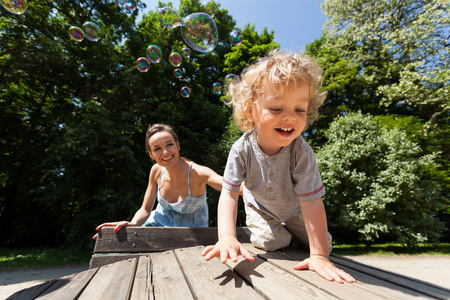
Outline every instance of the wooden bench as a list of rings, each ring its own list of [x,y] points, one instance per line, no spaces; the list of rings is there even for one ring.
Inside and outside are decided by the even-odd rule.
[[[200,254],[205,245],[214,244],[217,240],[217,228],[153,228],[127,227],[114,234],[111,227],[102,229],[96,242],[90,270],[53,280],[18,292],[7,299],[174,299],[283,299],[445,299],[450,299],[450,290],[425,282],[378,269],[332,254],[330,258],[337,266],[352,274],[359,282],[353,284],[329,282],[310,271],[293,271],[293,264],[309,256],[307,251],[290,247],[274,252],[266,252],[253,247],[249,242],[249,235],[246,229],[238,228],[238,238],[255,256],[255,262],[249,262],[241,258],[236,264],[230,261],[223,265],[217,258],[207,262]]]

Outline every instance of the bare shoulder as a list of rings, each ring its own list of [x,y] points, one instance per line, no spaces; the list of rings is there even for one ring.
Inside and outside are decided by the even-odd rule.
[[[198,176],[212,176],[210,175],[217,173],[211,169],[211,168],[192,162],[191,174],[194,174]]]
[[[151,169],[150,172],[149,181],[154,182],[156,182],[160,175],[163,169],[159,164],[154,164]]]

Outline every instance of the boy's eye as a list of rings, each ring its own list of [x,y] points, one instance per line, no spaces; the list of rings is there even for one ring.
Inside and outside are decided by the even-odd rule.
[[[299,113],[303,113],[306,111],[302,109],[296,109],[296,112]]]
[[[280,108],[270,108],[270,110],[274,112],[279,112],[283,110]]]

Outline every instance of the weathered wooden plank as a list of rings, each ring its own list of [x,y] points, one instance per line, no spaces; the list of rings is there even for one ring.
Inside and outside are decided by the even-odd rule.
[[[182,227],[143,227],[132,226],[125,227],[116,233],[113,232],[113,227],[106,227],[102,228],[96,241],[94,253],[136,253],[159,252],[175,249],[203,245],[214,245],[217,241],[217,227],[198,228]],[[237,228],[237,235],[239,240],[245,242],[249,242],[249,231],[245,228]]]
[[[134,281],[133,287],[132,288],[130,300],[153,300],[153,292],[151,280],[151,261],[149,256],[141,256],[138,260]]]
[[[135,253],[158,252],[174,249],[199,245],[198,241],[190,228],[180,228],[174,227],[170,228],[158,227],[132,227],[125,227],[116,233],[113,232],[113,227],[106,227],[102,228],[97,239],[94,250],[94,253]]]
[[[80,300],[111,299],[120,300],[129,298],[130,292],[135,275],[137,259],[129,259],[131,260],[122,261],[101,267],[90,282],[79,298]]]
[[[153,294],[155,299],[160,300],[166,300],[180,299],[187,300],[194,299],[176,258],[173,251],[168,251],[155,253],[151,253],[150,257],[152,264],[152,271]]]
[[[279,300],[298,299],[338,299],[338,298],[328,293],[323,291],[289,272],[269,263],[259,257],[255,257],[255,262],[250,262],[244,259],[240,255],[238,262],[234,263],[228,260],[227,265],[231,268],[253,286],[253,288],[265,297],[272,300],[281,299]]]
[[[53,279],[37,285],[17,292],[8,297],[7,300],[13,300],[11,299],[18,300],[25,300],[34,299],[40,295],[52,285],[57,281]]]
[[[352,284],[345,283],[339,284],[333,282],[329,282],[311,271],[299,271],[293,270],[293,266],[298,262],[309,257],[309,253],[303,249],[288,248],[273,252],[266,252],[256,248],[246,243],[245,247],[265,260],[299,277],[317,287],[339,298],[346,299],[411,299],[412,296],[416,299],[428,299],[430,298],[420,293],[399,287],[394,284],[373,277],[369,274],[359,272],[347,266],[341,265],[335,262],[336,266],[351,274],[359,282]]]
[[[94,254],[91,258],[90,264],[89,268],[91,269],[100,267],[105,265],[114,263],[119,261],[131,259],[136,258],[138,258],[143,255],[147,255],[144,253],[136,253],[132,254]]]
[[[352,274],[358,274],[360,283],[368,284],[370,289],[380,291],[380,288],[374,289],[370,286],[380,286],[387,287],[385,291],[386,294],[392,293],[392,297],[399,299],[400,295],[398,293],[403,294],[403,298],[409,299],[413,295],[420,298],[429,299],[430,297],[440,299],[450,299],[450,294],[447,289],[424,282],[419,280],[376,268],[347,259],[335,254],[331,254],[330,259],[331,261],[341,268]],[[294,248],[287,248],[282,251],[300,260],[307,258],[310,255],[306,252],[298,251]]]
[[[92,269],[71,275],[65,276],[59,279],[39,296],[35,299],[43,300],[47,300],[52,299],[56,300],[65,299],[76,299],[81,293],[96,273],[98,270],[98,268]]]
[[[244,280],[234,273],[225,265],[221,263],[218,259],[214,259],[208,262],[200,255],[203,247],[193,247],[189,248],[177,249],[174,251],[177,258],[192,292],[196,299],[209,299],[213,298],[217,300],[241,299],[245,297],[246,300],[261,299],[265,299],[244,282]]]
[[[443,287],[432,284],[424,281],[383,270],[371,266],[365,265],[360,263],[338,255],[332,254],[329,259],[335,263],[369,275],[376,278],[393,283],[394,284],[406,288],[410,290],[416,291],[429,297],[433,297],[439,299],[450,299],[450,290]]]

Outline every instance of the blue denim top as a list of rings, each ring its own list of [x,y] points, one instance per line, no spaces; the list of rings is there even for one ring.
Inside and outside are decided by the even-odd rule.
[[[198,197],[192,197],[190,189],[190,172],[192,165],[190,161],[188,175],[188,195],[181,201],[174,203],[167,202],[160,194],[159,185],[162,177],[166,169],[162,170],[158,183],[158,187],[157,196],[158,204],[155,210],[152,211],[150,216],[146,222],[142,226],[180,227],[208,227],[208,211],[206,189],[204,194]]]

